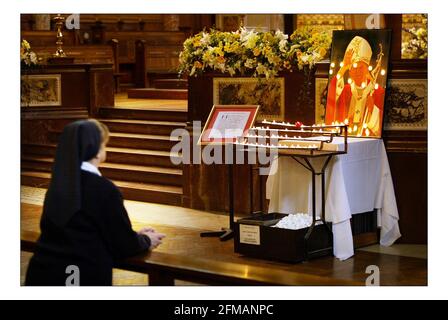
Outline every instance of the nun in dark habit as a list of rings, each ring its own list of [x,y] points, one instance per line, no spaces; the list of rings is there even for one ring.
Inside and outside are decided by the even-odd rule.
[[[104,124],[92,119],[73,122],[65,127],[58,144],[50,185],[46,194],[40,226],[41,234],[34,254],[30,261],[26,277],[25,285],[49,286],[66,285],[69,277],[76,267],[79,272],[79,284],[91,286],[112,285],[112,269],[116,261],[158,247],[164,235],[156,232],[151,228],[145,228],[138,232],[133,231],[120,191],[111,181],[101,176],[97,166],[106,159],[105,147],[109,137],[109,130]]]

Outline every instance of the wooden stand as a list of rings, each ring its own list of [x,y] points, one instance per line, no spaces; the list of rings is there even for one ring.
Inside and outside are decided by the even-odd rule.
[[[221,241],[225,241],[234,238],[234,201],[233,178],[233,164],[227,164],[228,180],[229,204],[229,228],[224,228],[220,231],[205,232],[201,233],[201,237],[219,237]]]

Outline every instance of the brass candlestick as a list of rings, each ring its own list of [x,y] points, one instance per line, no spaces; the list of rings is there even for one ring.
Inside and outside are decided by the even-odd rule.
[[[63,35],[62,30],[65,19],[65,18],[58,14],[57,16],[53,18],[55,22],[57,34],[56,35],[57,40],[56,43],[56,47],[57,45],[56,52],[52,55],[57,58],[66,57],[66,55],[62,47],[63,43]]]

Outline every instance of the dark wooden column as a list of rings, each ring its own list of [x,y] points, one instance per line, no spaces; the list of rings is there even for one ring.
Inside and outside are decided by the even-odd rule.
[[[397,60],[401,59],[401,54],[402,32],[402,14],[386,14],[385,17],[386,24],[386,28],[390,29],[392,30],[391,43],[391,53],[390,60]]]
[[[292,35],[296,28],[295,27],[295,18],[294,20],[295,15],[291,14],[285,14],[284,17],[284,33],[288,35]]]
[[[148,48],[146,40],[137,40],[135,44],[135,81],[136,87],[141,88],[148,87],[147,70],[147,63],[146,59],[147,53]]]
[[[87,66],[87,71],[89,75],[89,79],[90,85],[88,89],[89,95],[89,115],[92,117],[98,117],[100,107],[107,107],[114,106],[114,77],[111,64],[99,65],[92,64]]]

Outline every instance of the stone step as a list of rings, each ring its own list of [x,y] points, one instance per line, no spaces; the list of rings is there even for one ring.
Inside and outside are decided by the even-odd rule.
[[[154,81],[154,87],[157,89],[188,89],[188,81],[185,79],[157,79],[155,80]]]
[[[116,132],[133,133],[155,135],[171,135],[172,130],[178,129],[185,128],[185,122],[154,121],[146,120],[116,119],[111,119],[103,118],[98,120],[107,125],[111,132]]]
[[[131,182],[127,181],[113,180],[113,181],[123,194],[124,199],[131,200],[157,203],[173,205],[181,205],[182,197],[182,188],[175,186],[169,186],[157,184],[141,183]],[[51,174],[47,172],[27,171],[21,171],[21,185],[44,188],[48,188],[51,178]]]
[[[152,121],[177,122],[181,122],[185,123],[187,120],[187,111],[173,110],[168,110],[137,108],[113,107],[105,107],[99,109],[100,118],[115,119],[149,120]]]
[[[110,138],[108,144],[109,147],[130,148],[135,148],[149,150],[163,150],[167,151],[171,150],[173,146],[177,144],[180,140],[179,138],[173,137],[171,141],[170,136],[164,135],[152,135],[131,133],[115,132],[110,132]],[[49,131],[49,138],[53,143],[57,143],[61,132],[55,131]]]
[[[167,168],[161,167],[142,166],[112,163],[107,162],[100,165],[100,172],[106,177],[113,180],[117,180],[159,184],[164,185],[182,186],[182,169]],[[22,155],[21,162],[21,170],[51,172],[53,163],[53,158],[44,156],[34,155]]]
[[[127,91],[128,95],[128,98],[147,99],[166,99],[179,100],[183,99],[184,100],[188,99],[188,89],[168,89],[146,88],[139,88],[137,89],[130,89]]]
[[[182,156],[179,154],[172,153],[168,151],[154,150],[134,149],[128,148],[108,147],[106,148],[107,154],[107,161],[113,163],[130,164],[134,165],[153,166],[163,167],[180,168],[179,165],[172,163],[171,158],[177,160]],[[27,144],[22,146],[22,154],[27,154],[44,155],[54,157],[56,149],[56,144],[40,145],[42,144]]]
[[[171,150],[173,146],[179,143],[179,139],[171,140],[170,136],[152,135],[129,133],[115,133],[111,132],[110,135],[110,140],[108,144],[109,147],[136,148],[142,149],[157,150],[163,150],[167,151]]]

